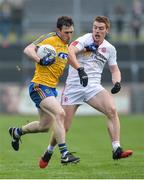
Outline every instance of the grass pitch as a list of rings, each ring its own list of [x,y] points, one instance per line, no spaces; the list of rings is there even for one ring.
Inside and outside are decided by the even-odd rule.
[[[81,160],[79,164],[74,165],[70,165],[64,166],[60,164],[60,155],[57,147],[48,167],[45,169],[40,169],[38,166],[38,161],[40,157],[43,153],[47,147],[49,141],[50,133],[34,134],[27,135],[22,137],[22,143],[19,151],[15,152],[11,147],[10,143],[11,139],[8,133],[8,128],[11,126],[20,126],[38,118],[34,116],[21,116],[15,115],[11,116],[5,115],[0,115],[0,175],[0,179],[144,179],[144,145],[143,141],[144,135],[143,133],[144,129],[144,119],[142,115],[136,116],[121,116],[121,144],[124,149],[132,149],[134,152],[133,156],[126,159],[122,159],[117,161],[112,161],[111,144],[107,131],[106,126],[106,119],[102,116],[95,116],[75,117],[71,129],[67,135],[67,142],[68,146],[71,151],[76,151]]]

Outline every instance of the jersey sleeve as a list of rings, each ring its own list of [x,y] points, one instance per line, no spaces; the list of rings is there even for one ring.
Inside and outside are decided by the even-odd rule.
[[[110,49],[110,55],[108,60],[108,64],[111,65],[117,65],[117,52],[115,48],[115,47],[112,46]]]
[[[75,46],[79,51],[83,50],[86,45],[87,45],[87,43],[88,39],[87,41],[88,37],[87,39],[88,35],[87,33],[86,35],[84,35],[80,37],[71,43],[71,45]]]
[[[34,41],[33,40],[33,45],[34,43],[37,47],[38,46],[42,45],[42,42],[46,39],[46,35],[43,35],[41,36]]]
[[[34,41],[33,40],[33,44],[37,45],[35,46],[40,46],[41,45],[50,43],[49,38],[56,35],[55,32],[51,32],[53,33],[45,34],[43,35],[38,38]]]

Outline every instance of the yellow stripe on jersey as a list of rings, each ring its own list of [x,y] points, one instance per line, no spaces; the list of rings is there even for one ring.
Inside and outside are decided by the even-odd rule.
[[[56,49],[57,55],[55,63],[49,66],[42,66],[38,64],[36,64],[36,67],[33,79],[32,78],[32,82],[33,82],[44,85],[54,88],[56,87],[59,81],[60,76],[63,74],[63,71],[67,63],[68,53],[68,45],[59,38],[55,32],[54,32],[47,34],[40,37],[36,40],[33,42],[36,46],[40,46],[45,44],[49,44],[51,45]]]

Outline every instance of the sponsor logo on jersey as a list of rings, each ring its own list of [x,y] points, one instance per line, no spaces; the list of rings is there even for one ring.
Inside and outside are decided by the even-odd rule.
[[[68,54],[66,53],[60,52],[58,55],[59,58],[67,60],[68,58]]]

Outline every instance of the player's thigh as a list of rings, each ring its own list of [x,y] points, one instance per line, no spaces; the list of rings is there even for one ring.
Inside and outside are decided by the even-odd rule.
[[[105,90],[103,90],[97,94],[88,101],[87,100],[87,104],[88,104],[94,108],[105,114],[106,114],[113,109],[115,109],[115,104],[113,98],[108,91],[104,89]]]
[[[56,116],[59,115],[65,115],[65,113],[62,107],[58,101],[54,96],[50,96],[45,98],[41,101],[40,106],[40,108],[47,114]]]

